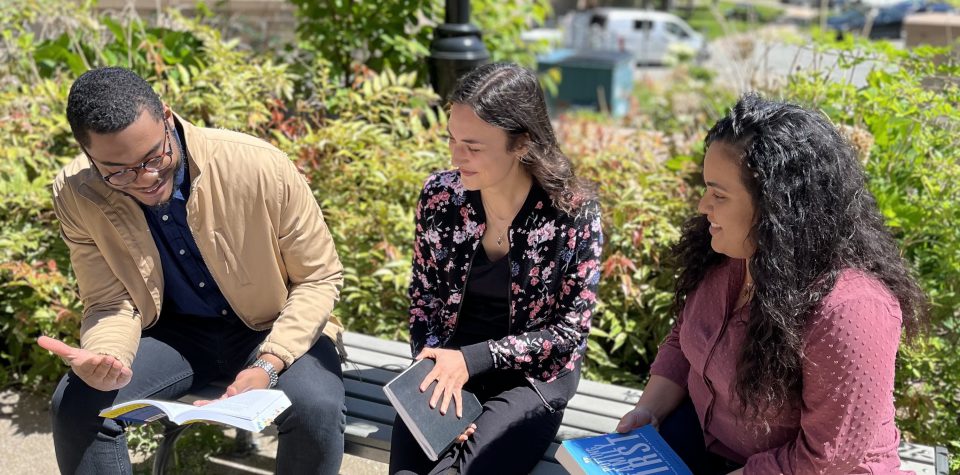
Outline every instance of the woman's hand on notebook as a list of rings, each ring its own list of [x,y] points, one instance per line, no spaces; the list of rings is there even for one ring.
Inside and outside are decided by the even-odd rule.
[[[455,403],[457,417],[462,417],[462,400],[461,389],[469,378],[467,367],[462,353],[458,350],[454,350],[435,348],[426,348],[415,358],[419,360],[429,358],[435,360],[435,365],[433,369],[420,384],[420,391],[425,392],[434,380],[438,382],[430,399],[430,407],[435,409],[440,402],[440,413],[445,415],[452,399]]]
[[[456,442],[462,444],[466,442],[469,438],[476,431],[477,427],[475,423],[471,423],[460,436],[457,437]]]

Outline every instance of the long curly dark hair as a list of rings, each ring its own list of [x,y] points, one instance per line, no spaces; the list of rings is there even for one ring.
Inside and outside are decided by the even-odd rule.
[[[521,159],[522,165],[548,194],[556,208],[571,215],[582,203],[595,198],[595,191],[587,182],[576,177],[570,160],[561,150],[547,112],[544,96],[537,77],[532,71],[517,65],[508,63],[493,63],[480,66],[463,77],[451,95],[450,102],[469,106],[481,120],[505,131],[508,135],[508,149],[513,150],[522,145],[527,145],[527,152]]]
[[[874,196],[866,189],[866,176],[853,148],[823,114],[786,103],[765,100],[749,92],[706,134],[705,145],[721,142],[740,151],[741,179],[752,196],[756,217],[750,235],[757,248],[748,263],[754,283],[746,341],[738,359],[734,390],[745,416],[757,419],[771,410],[780,411],[799,399],[804,329],[823,298],[832,290],[842,269],[859,269],[879,279],[899,302],[908,336],[914,335],[927,312],[927,299],[912,276],[880,214]],[[685,222],[681,240],[673,249],[680,271],[675,294],[676,310],[682,311],[686,297],[697,287],[709,269],[720,263],[724,257],[712,250],[707,217],[700,215]]]

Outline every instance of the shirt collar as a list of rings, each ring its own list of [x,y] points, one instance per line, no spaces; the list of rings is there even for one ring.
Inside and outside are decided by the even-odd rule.
[[[176,128],[173,135],[175,136],[181,157],[181,160],[177,168],[174,179],[174,190],[171,199],[175,199],[181,201],[186,201],[189,191],[189,184],[187,178],[187,156],[179,128]]]

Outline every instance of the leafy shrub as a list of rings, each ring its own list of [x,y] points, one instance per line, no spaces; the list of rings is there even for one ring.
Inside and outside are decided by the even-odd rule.
[[[277,135],[278,145],[290,154],[307,174],[323,209],[345,271],[345,283],[336,312],[350,330],[401,339],[407,339],[407,298],[413,230],[413,212],[423,180],[433,171],[442,169],[448,164],[443,137],[446,127],[445,115],[430,108],[436,97],[432,91],[415,87],[416,79],[412,74],[396,75],[389,71],[379,74],[369,74],[358,88],[321,91],[335,119],[301,110],[288,125],[292,133]]]
[[[440,0],[395,0],[390,3],[390,14],[384,14],[383,5],[377,2],[343,2],[339,0],[291,0],[297,6],[299,48],[313,53],[316,58],[329,63],[332,76],[347,85],[351,84],[355,76],[364,74],[364,68],[379,72],[389,69],[401,74],[416,73],[420,85],[428,81],[426,63],[434,26],[444,22],[444,2]],[[546,43],[525,45],[519,35],[532,25],[543,24],[552,11],[549,0],[475,0],[469,3],[472,9],[470,21],[484,32],[483,40],[494,61],[514,61],[533,66],[535,52],[546,50]]]
[[[604,125],[574,116],[561,118],[558,123],[558,134],[566,152],[575,163],[581,176],[599,185],[605,240],[599,295],[586,362],[589,378],[638,386],[644,380],[659,344],[669,331],[674,321],[671,309],[674,272],[668,262],[669,246],[680,237],[679,225],[692,209],[692,187],[686,183],[687,175],[696,169],[694,161],[688,158],[670,159],[668,146],[662,134]]]

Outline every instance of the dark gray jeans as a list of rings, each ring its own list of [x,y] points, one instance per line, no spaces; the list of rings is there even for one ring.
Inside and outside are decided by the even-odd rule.
[[[100,418],[99,411],[117,403],[141,398],[176,399],[193,389],[204,386],[217,379],[231,378],[253,361],[258,347],[268,333],[252,331],[237,318],[207,318],[165,314],[155,327],[145,331],[132,367],[133,377],[129,384],[117,391],[103,392],[90,388],[70,370],[61,380],[52,399],[53,434],[58,464],[62,474],[132,473],[124,432],[124,425],[113,420]],[[280,375],[278,386],[291,399],[292,405],[275,420],[279,433],[277,468],[279,474],[337,474],[342,460],[345,423],[344,389],[339,356],[333,343],[324,335],[313,347]]]

